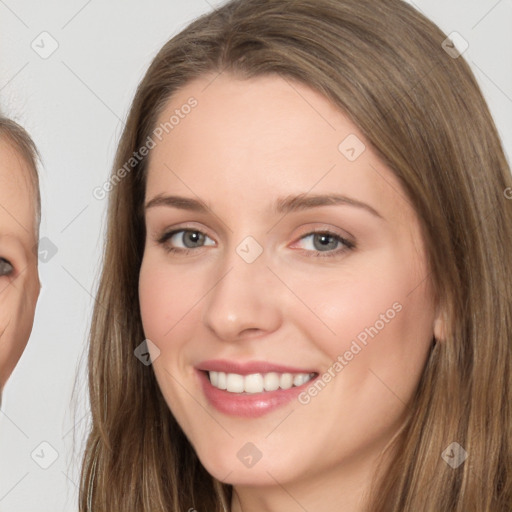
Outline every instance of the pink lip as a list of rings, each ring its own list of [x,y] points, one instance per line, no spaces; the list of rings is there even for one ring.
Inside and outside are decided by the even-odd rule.
[[[281,389],[274,391],[251,394],[252,393],[232,393],[212,386],[207,375],[207,371],[219,371],[227,373],[237,373],[243,375],[254,373],[267,373],[271,372],[286,373],[313,373],[312,371],[271,364],[266,362],[257,362],[239,363],[223,360],[204,361],[195,368],[206,398],[212,406],[220,412],[228,415],[249,418],[257,418],[291,402],[302,391],[312,383],[316,377],[302,385],[285,390]]]
[[[206,371],[218,371],[228,373],[236,373],[242,375],[247,375],[257,373],[268,373],[272,372],[283,373],[315,373],[315,371],[310,369],[298,368],[274,364],[267,362],[252,361],[243,363],[225,360],[208,360],[202,362],[195,367],[199,370]]]

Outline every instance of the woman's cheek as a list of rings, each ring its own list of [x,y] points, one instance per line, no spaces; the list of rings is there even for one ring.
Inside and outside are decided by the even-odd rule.
[[[143,260],[139,278],[139,297],[142,320],[146,337],[154,336],[156,341],[160,340],[164,341],[170,334],[172,330],[191,310],[196,302],[200,292],[194,284],[198,282],[197,276],[193,277],[181,266],[173,266],[160,258],[148,257]]]
[[[320,319],[324,324],[324,329],[335,337],[343,339],[350,339],[355,337],[361,332],[378,321],[381,314],[385,314],[393,305],[400,293],[394,290],[393,283],[389,283],[384,287],[375,289],[373,276],[366,274],[356,280],[342,280],[327,282],[314,288],[310,287],[305,293],[309,304],[313,304],[313,309],[317,316],[317,322],[320,326]]]
[[[165,334],[165,325],[171,321],[172,311],[169,300],[173,292],[172,291],[174,287],[170,281],[167,273],[162,270],[162,266],[155,263],[148,259],[144,259],[141,268],[139,280],[139,297],[142,320],[145,334],[148,338],[154,337],[156,342]]]

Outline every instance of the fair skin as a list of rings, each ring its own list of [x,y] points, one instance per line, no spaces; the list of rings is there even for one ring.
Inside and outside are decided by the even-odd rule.
[[[418,220],[398,181],[368,146],[356,160],[350,162],[337,147],[351,133],[364,142],[364,136],[342,113],[318,93],[303,85],[272,76],[241,80],[226,73],[199,78],[185,86],[171,99],[159,121],[165,121],[193,95],[199,105],[150,152],[145,205],[157,196],[174,195],[202,201],[210,208],[204,213],[153,202],[145,211],[147,235],[138,288],[145,336],[161,350],[152,365],[163,396],[209,474],[234,486],[233,512],[279,511],[360,512],[378,459],[400,425],[419,380],[434,333],[441,338],[442,325],[433,301]],[[204,394],[196,366],[205,360],[220,359],[238,362],[261,361],[311,370],[322,376],[365,328],[377,325],[378,332],[306,405],[294,399],[262,415],[250,418],[219,411]],[[301,194],[330,194],[335,192],[366,204],[369,208],[347,204],[325,205],[277,214],[272,207],[277,198]],[[256,260],[248,264],[235,249],[249,235],[264,249]],[[236,453],[250,441],[262,454],[260,461],[248,468]],[[311,232],[331,232],[356,244],[351,250],[335,239],[325,250]],[[161,243],[157,241],[171,229],[205,233],[200,240],[183,231]],[[402,306],[382,328],[375,322],[394,305]],[[191,248],[189,254],[167,252],[169,248]]]
[[[25,349],[32,329],[37,299],[40,291],[40,283],[38,274],[37,255],[33,250],[36,243],[36,209],[33,186],[30,180],[30,170],[23,159],[7,140],[0,139],[0,297],[0,393]]]

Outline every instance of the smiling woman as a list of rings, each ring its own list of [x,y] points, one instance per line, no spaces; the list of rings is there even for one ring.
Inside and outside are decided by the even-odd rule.
[[[512,181],[494,124],[471,71],[437,27],[400,0],[234,0],[193,23],[161,48],[137,91],[113,167],[117,169],[192,97],[197,103],[111,191],[106,252],[90,337],[89,378],[93,421],[83,461],[80,510],[251,512],[259,511],[416,512],[452,511],[505,512],[512,508],[511,330],[512,326],[512,203],[504,197]]]

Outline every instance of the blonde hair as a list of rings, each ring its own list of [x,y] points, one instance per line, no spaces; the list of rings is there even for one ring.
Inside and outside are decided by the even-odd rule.
[[[368,512],[431,512],[448,511],[509,512],[512,508],[512,256],[512,201],[505,199],[505,191],[512,186],[510,171],[493,121],[470,68],[462,57],[453,58],[441,47],[446,35],[412,7],[400,0],[235,0],[198,19],[165,44],[151,64],[136,93],[118,149],[113,172],[121,167],[146,140],[154,128],[157,118],[174,93],[195,78],[211,72],[227,72],[242,79],[273,73],[305,84],[327,97],[358,126],[375,152],[395,173],[420,219],[436,302],[446,311],[446,338],[436,343],[428,359],[406,422],[395,440],[396,454],[385,474],[375,484]],[[107,235],[103,269],[90,333],[89,378],[92,425],[84,455],[80,493],[80,512],[121,511],[153,512],[216,511],[229,510],[232,488],[215,480],[205,471],[161,395],[153,373],[132,355],[144,338],[140,316],[137,285],[145,238],[143,205],[147,159],[143,160],[114,187],[109,202]],[[456,469],[445,463],[440,454],[454,441],[467,451],[468,459]]]

